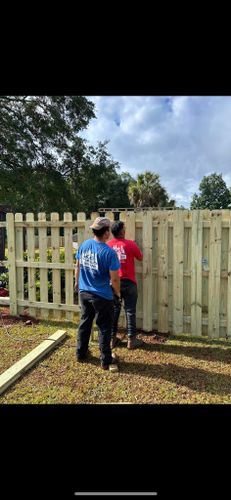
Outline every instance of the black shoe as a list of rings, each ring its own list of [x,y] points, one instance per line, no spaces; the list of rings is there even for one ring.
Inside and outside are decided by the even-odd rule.
[[[144,344],[144,342],[142,340],[138,339],[134,336],[135,337],[130,337],[128,338],[127,347],[129,350],[138,348],[143,346]]]
[[[79,362],[83,362],[87,360],[90,356],[90,352],[88,350],[87,353],[83,355],[79,355],[79,354],[76,355],[78,363]]]
[[[112,349],[116,348],[119,344],[120,343],[120,339],[115,335],[114,335],[111,340],[111,349]]]
[[[106,365],[101,362],[101,368],[104,370],[108,370],[112,372],[117,372],[119,371],[118,364],[118,358],[114,355],[116,354],[112,354],[112,360],[111,364],[106,364]]]

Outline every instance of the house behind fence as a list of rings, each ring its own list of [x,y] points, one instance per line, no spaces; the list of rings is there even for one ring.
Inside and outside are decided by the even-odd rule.
[[[127,238],[135,240],[143,252],[144,256],[143,262],[136,263],[136,269],[138,285],[137,326],[147,332],[155,329],[162,333],[170,332],[175,334],[190,333],[197,336],[206,335],[214,338],[231,336],[231,223],[230,210],[177,210],[167,211],[124,211],[119,214],[125,225]],[[84,213],[78,213],[75,221],[70,213],[65,213],[62,221],[57,213],[52,213],[48,218],[43,212],[36,215],[29,213],[25,215],[8,213],[5,222],[0,222],[0,227],[6,227],[6,247],[5,260],[0,263],[9,269],[9,298],[0,298],[0,305],[9,303],[11,315],[22,314],[26,308],[32,317],[74,320],[79,311],[78,298],[73,294],[74,261],[77,246],[92,235],[90,223],[100,214],[93,212],[89,221]],[[107,217],[114,221],[114,212],[107,212]],[[120,322],[124,326],[125,319],[123,315]]]

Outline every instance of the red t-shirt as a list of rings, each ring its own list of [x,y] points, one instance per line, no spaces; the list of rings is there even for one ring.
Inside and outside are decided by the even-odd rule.
[[[106,243],[116,251],[119,259],[120,263],[119,275],[121,279],[128,279],[136,283],[134,259],[142,260],[143,255],[136,243],[134,241],[123,238],[113,238]]]

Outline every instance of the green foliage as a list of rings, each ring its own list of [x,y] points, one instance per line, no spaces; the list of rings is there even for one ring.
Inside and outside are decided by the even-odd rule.
[[[129,199],[132,205],[136,207],[158,207],[175,206],[175,200],[169,200],[169,197],[164,187],[160,185],[159,176],[160,175],[147,171],[142,174],[138,174],[136,181],[132,181],[129,185],[128,192]]]
[[[0,273],[0,282],[4,283],[6,285],[4,286],[7,290],[9,287],[9,273],[5,272],[6,273]]]
[[[94,148],[78,135],[80,131],[86,128],[91,118],[95,117],[93,103],[82,96],[0,96],[0,203],[10,206],[16,212],[58,212],[62,215],[64,211],[76,212],[80,211],[89,212],[94,211],[101,207],[115,206],[130,207],[127,191],[128,185],[132,179],[130,175],[126,173],[118,174],[119,165],[106,150],[107,142],[99,142],[98,146]]]
[[[63,211],[69,209],[69,194],[68,185],[63,174],[63,165],[68,154],[77,140],[79,146],[85,142],[76,135],[88,125],[90,119],[94,117],[94,104],[82,96],[0,96],[0,202],[11,206],[13,210],[22,212],[35,211]],[[81,146],[79,150],[81,155]]]
[[[118,162],[114,161],[106,149],[107,141],[100,142],[96,148],[84,146],[84,153],[81,160],[77,157],[73,157],[69,165],[65,167],[66,175],[68,172],[68,179],[71,195],[72,211],[76,210],[76,205],[82,212],[88,212],[95,211],[99,208],[104,207],[128,207],[130,205],[127,193],[128,185],[132,178],[128,173],[117,174],[117,171],[120,167]]]
[[[192,198],[190,209],[208,209],[212,210],[219,209],[226,209],[231,207],[231,190],[227,186],[225,182],[222,177],[222,174],[213,173],[212,175],[204,176],[199,186],[200,195],[195,193]]]

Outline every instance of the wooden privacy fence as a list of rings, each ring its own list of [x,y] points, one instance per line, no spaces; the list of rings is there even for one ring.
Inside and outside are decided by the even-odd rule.
[[[211,211],[207,210],[177,210],[121,212],[119,218],[125,222],[127,238],[134,239],[142,250],[144,255],[143,263],[136,263],[137,282],[138,286],[137,326],[147,332],[155,329],[160,332],[187,333],[199,336],[204,334],[214,338],[231,336],[231,224],[230,210]],[[74,314],[79,312],[78,300],[73,293],[73,278],[75,247],[87,238],[92,237],[90,226],[92,220],[100,214],[91,213],[91,218],[87,221],[84,213],[78,213],[75,221],[70,213],[65,213],[62,221],[56,213],[52,213],[47,221],[45,213],[40,213],[36,218],[31,212],[25,215],[8,213],[6,222],[0,222],[1,227],[6,227],[8,247],[8,260],[4,261],[9,270],[10,308],[11,314],[21,314],[26,306],[30,315],[58,319],[64,316],[68,320],[72,320]],[[63,227],[63,250],[60,246],[60,231]],[[114,212],[107,212],[106,216],[113,220]],[[7,299],[0,298],[0,304],[6,303]],[[123,315],[120,322],[124,327],[125,319]],[[36,238],[38,242],[38,250],[36,250]],[[49,284],[48,275],[53,283]]]

